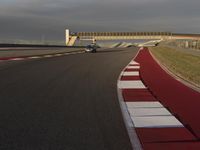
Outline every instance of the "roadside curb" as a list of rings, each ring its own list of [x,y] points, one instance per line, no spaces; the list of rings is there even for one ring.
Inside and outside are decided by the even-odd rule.
[[[140,150],[147,147],[150,141],[150,143],[156,139],[155,141],[169,140],[174,138],[173,132],[176,131],[186,135],[185,138],[187,140],[193,137],[184,126],[184,125],[175,114],[168,109],[168,107],[163,104],[152,92],[149,88],[149,86],[143,79],[142,73],[144,68],[142,61],[145,58],[141,57],[141,56],[146,48],[140,48],[137,55],[133,58],[131,62],[127,65],[121,73],[119,77],[117,86],[118,90],[118,97],[123,117],[127,130],[133,149]],[[165,136],[169,134],[169,137]],[[181,138],[179,137],[175,136],[177,138]]]
[[[198,131],[195,127],[199,124],[198,120],[192,119],[190,118],[197,118],[199,114],[195,112],[198,110],[198,100],[199,94],[193,90],[187,87],[183,84],[175,79],[164,70],[154,59],[149,52],[148,48],[143,48],[138,55],[135,60],[140,64],[140,78],[133,78],[127,77],[122,80],[129,80],[129,85],[124,86],[122,92],[125,101],[130,115],[134,123],[134,127],[138,137],[139,137],[141,144],[144,149],[154,150],[155,149],[168,149],[169,147],[172,149],[185,149],[188,145],[188,149],[199,149],[198,136]],[[138,90],[134,84],[130,85],[133,80],[142,80],[144,85],[147,89]],[[197,142],[195,146],[193,142]]]
[[[122,89],[119,88],[118,85],[123,74],[125,70],[129,65],[132,61],[132,59],[127,66],[123,69],[119,76],[117,83],[117,90],[118,98],[120,105],[120,106],[122,113],[123,119],[128,133],[129,137],[132,147],[133,150],[142,150],[142,146],[136,132],[134,128],[134,124],[131,118],[126,105],[122,94]],[[134,60],[138,54],[140,50],[139,50],[136,55],[133,59]]]

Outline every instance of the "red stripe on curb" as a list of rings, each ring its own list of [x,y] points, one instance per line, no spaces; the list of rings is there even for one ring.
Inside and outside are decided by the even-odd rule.
[[[138,64],[129,64],[129,66],[141,66]]]
[[[178,142],[169,142],[165,143],[167,142],[161,143],[163,142],[159,143],[147,143],[145,146],[144,144],[144,148],[143,146],[144,150],[199,150],[200,148],[200,142],[182,142],[176,141]]]
[[[123,76],[122,75],[121,80],[127,81],[128,80],[141,80],[139,76]]]
[[[128,102],[139,101],[157,101],[155,97],[147,90],[149,89],[123,89],[122,92],[124,99],[124,101]]]
[[[3,57],[1,58],[0,59],[1,60],[7,60],[20,59],[26,59],[26,57]]]
[[[138,133],[140,139],[143,143],[158,142],[156,143],[162,142],[166,142],[181,141],[192,140],[196,140],[194,136],[185,128],[136,128],[136,132]]]
[[[141,69],[130,69],[127,68],[123,71],[127,72],[132,71],[139,71]]]

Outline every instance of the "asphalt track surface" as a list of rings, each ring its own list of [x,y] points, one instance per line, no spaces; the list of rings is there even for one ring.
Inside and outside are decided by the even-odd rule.
[[[130,141],[126,131],[121,112],[118,99],[116,86],[118,77],[121,71],[136,54],[138,49],[132,48],[126,49],[114,49],[104,50],[95,54],[87,53],[50,58],[46,58],[33,60],[5,62],[0,63],[0,149],[7,150],[95,150],[127,150],[131,149]]]

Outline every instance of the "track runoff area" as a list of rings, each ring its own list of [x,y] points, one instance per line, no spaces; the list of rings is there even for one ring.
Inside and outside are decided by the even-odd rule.
[[[193,90],[172,77],[160,67],[160,65],[156,62],[147,48],[141,48],[136,56],[121,73],[118,82],[118,90],[122,111],[132,144],[134,149],[157,150],[179,149],[184,150],[193,149],[197,150],[200,149],[200,144],[199,140],[200,136],[200,122],[199,118],[200,108],[199,110],[200,102],[200,93]]]

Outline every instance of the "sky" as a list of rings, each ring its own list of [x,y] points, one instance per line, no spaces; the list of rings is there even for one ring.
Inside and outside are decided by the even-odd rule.
[[[167,31],[181,33],[200,33],[200,0],[0,0],[0,40],[13,40],[17,39],[30,40],[47,40],[64,41],[65,33],[65,29],[69,29],[74,32],[85,31],[162,31]]]

